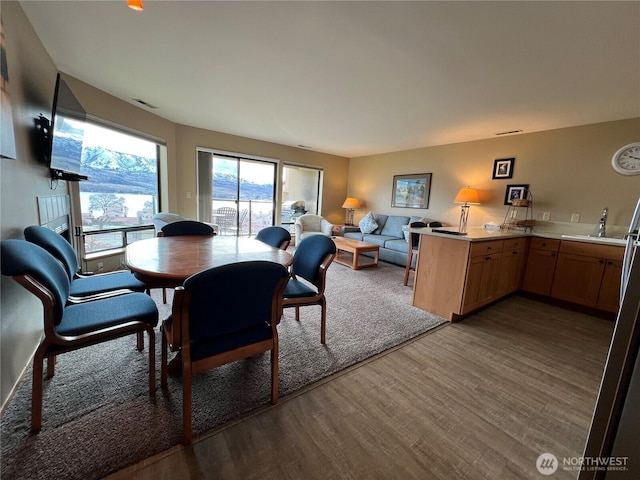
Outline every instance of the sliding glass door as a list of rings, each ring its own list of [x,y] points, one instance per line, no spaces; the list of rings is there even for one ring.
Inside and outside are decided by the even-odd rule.
[[[274,224],[277,163],[266,159],[248,158],[232,154],[199,149],[197,153],[198,187],[198,216],[199,220],[216,224],[219,228],[219,233],[223,235],[253,235],[263,228]]]
[[[322,177],[322,170],[318,168],[295,165],[284,164],[282,176],[283,177],[282,212],[282,219],[281,223],[284,225],[290,225],[294,223],[296,218],[305,213],[316,214],[320,214]]]

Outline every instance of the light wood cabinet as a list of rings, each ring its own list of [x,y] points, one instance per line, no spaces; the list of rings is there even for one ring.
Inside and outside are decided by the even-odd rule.
[[[617,311],[622,261],[624,249],[616,246],[592,244],[584,242],[562,241],[560,247],[551,293],[552,297],[582,305],[592,307],[611,312]]]
[[[452,321],[520,289],[537,294],[616,313],[618,307],[621,271],[624,248],[618,246],[535,237],[511,237],[497,240],[493,239],[471,241],[434,235],[422,235],[419,248],[419,261],[414,284],[413,305]]]
[[[607,260],[604,271],[597,303],[596,307],[602,310],[613,312],[617,312],[619,307],[620,297],[620,291],[623,261],[619,260]]]
[[[501,255],[500,267],[497,279],[496,293],[497,297],[502,297],[516,291],[521,288],[523,275],[525,265],[526,241],[525,237],[517,239],[504,241],[503,251]]]
[[[497,253],[492,255],[485,255],[473,257],[469,259],[467,271],[467,278],[464,291],[462,309],[460,313],[463,314],[480,307],[490,302],[496,297],[498,278],[500,267],[501,254]]]
[[[479,308],[519,288],[525,256],[526,241],[524,237],[502,240],[491,240],[471,242],[458,239],[425,235],[421,237],[418,269],[415,277],[413,302],[414,306],[452,320]]]
[[[550,296],[560,243],[560,240],[532,237],[530,241],[522,287],[523,290],[529,292],[546,296]]]

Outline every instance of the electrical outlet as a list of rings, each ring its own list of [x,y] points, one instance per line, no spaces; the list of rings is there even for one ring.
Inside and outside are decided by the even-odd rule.
[[[550,219],[550,212],[544,212],[542,218],[543,221],[549,221]]]
[[[191,192],[186,192],[186,198],[189,199],[191,198]]]
[[[578,213],[573,213],[571,216],[571,223],[579,223],[580,219],[580,214]]]
[[[104,267],[104,266],[103,262],[98,262],[97,265],[98,271],[102,270]]]

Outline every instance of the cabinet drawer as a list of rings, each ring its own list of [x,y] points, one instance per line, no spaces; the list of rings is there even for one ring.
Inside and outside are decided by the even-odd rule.
[[[544,250],[556,252],[559,250],[560,244],[560,240],[544,238],[532,237],[530,243],[530,248],[533,249]]]
[[[470,248],[469,256],[474,257],[482,255],[489,255],[502,252],[503,244],[503,240],[494,240],[490,241],[472,242]]]
[[[522,250],[526,244],[526,237],[519,237],[521,238],[507,239],[504,240],[502,250],[505,252],[509,251]]]
[[[616,246],[596,244],[584,242],[568,241],[561,241],[560,252],[575,255],[579,255],[619,261],[623,259],[624,253],[624,248]]]

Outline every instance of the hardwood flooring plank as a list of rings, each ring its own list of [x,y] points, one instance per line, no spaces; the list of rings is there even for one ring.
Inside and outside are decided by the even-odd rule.
[[[220,479],[333,479],[340,480],[383,479],[540,479],[534,463],[540,454],[548,451],[560,458],[580,456],[584,445],[613,328],[613,323],[515,295],[456,324],[450,324],[297,394],[281,398],[280,403],[217,430],[187,448],[177,448],[164,455],[112,475],[108,480],[135,479],[213,478]],[[575,478],[575,473],[559,469],[553,478],[564,479]]]

